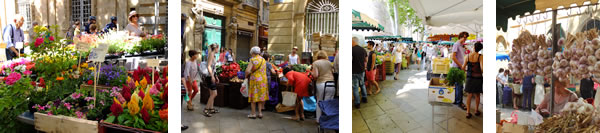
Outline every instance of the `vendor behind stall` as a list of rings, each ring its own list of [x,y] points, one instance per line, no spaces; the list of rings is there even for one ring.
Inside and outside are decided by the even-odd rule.
[[[554,114],[560,114],[561,111],[568,102],[573,102],[577,101],[578,98],[576,94],[566,88],[568,81],[562,82],[558,80],[554,80],[554,106],[553,108]],[[547,117],[550,113],[550,107],[551,93],[549,93],[544,96],[544,98],[542,102],[536,109],[537,112]]]

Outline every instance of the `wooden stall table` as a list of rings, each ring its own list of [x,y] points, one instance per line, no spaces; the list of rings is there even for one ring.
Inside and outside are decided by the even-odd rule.
[[[225,104],[227,99],[226,99],[224,94],[225,94],[229,93],[226,91],[229,89],[225,89],[225,84],[223,83],[218,83],[216,88],[217,88],[217,95],[214,100],[214,106],[223,107],[227,106]],[[207,84],[203,83],[200,86],[200,101],[202,104],[206,104],[210,95],[209,88],[208,90]]]
[[[249,103],[248,104],[248,99],[247,97],[243,97],[240,91],[238,90],[241,88],[241,84],[243,83],[237,82],[230,82],[225,87],[228,93],[226,94],[224,94],[227,100],[226,102],[226,106],[231,108],[238,109],[243,109],[247,107],[248,107]]]

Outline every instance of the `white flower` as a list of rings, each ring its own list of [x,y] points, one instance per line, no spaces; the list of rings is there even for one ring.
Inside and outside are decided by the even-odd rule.
[[[26,70],[26,66],[24,65],[21,65],[17,66],[14,68],[16,72],[20,72],[21,73],[25,71]]]

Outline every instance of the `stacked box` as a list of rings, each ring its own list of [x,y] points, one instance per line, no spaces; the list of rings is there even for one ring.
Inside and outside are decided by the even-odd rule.
[[[321,45],[321,50],[324,50],[329,56],[333,56],[337,47],[338,40],[337,36],[330,34],[326,34],[322,36],[321,37],[320,43]]]

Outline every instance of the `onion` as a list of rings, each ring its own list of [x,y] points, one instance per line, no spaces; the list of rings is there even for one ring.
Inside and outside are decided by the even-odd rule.
[[[528,69],[531,70],[535,70],[537,65],[538,64],[534,62],[530,62],[529,64],[528,62]]]
[[[585,59],[585,56],[581,58],[579,58],[579,64],[588,64],[587,59],[586,57]]]
[[[561,59],[563,60],[560,60],[560,67],[565,67],[570,64],[569,63],[566,59],[565,59]]]
[[[558,52],[556,53],[555,54],[555,58],[560,59],[558,60],[563,59],[563,53],[562,52]],[[600,54],[600,53],[599,52],[599,54]],[[597,57],[598,57],[598,56],[597,55]]]
[[[595,64],[597,62],[597,58],[595,56],[589,55],[587,58],[588,64]]]
[[[585,47],[585,54],[586,56],[596,54],[594,53],[595,51],[593,49],[593,47],[588,45],[588,46]]]
[[[598,38],[594,38],[591,42],[593,47],[593,49],[598,49],[600,46]]]
[[[550,74],[548,73],[551,72],[552,68],[550,66],[546,66],[545,68],[544,66],[544,71],[546,74]]]
[[[600,70],[600,62],[596,62],[596,64],[594,64],[594,66],[596,70]]]

